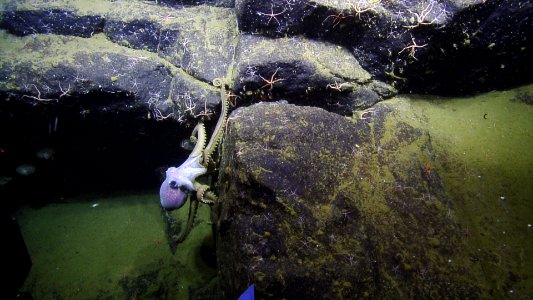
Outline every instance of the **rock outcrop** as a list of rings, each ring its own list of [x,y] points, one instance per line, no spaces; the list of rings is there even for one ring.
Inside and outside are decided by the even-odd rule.
[[[80,101],[86,109],[94,112],[127,110],[143,108],[145,112],[141,114],[160,120],[171,118],[181,121],[212,113],[220,102],[218,91],[210,84],[215,77],[226,77],[232,64],[236,25],[233,9],[212,6],[172,7],[162,6],[139,1],[120,2],[100,1],[88,7],[78,3],[65,6],[55,2],[8,1],[4,5],[0,27],[6,31],[2,33],[2,58],[0,92],[12,100],[16,98],[31,103],[54,103],[60,105]],[[84,100],[91,97],[100,99],[108,106],[92,105]]]
[[[110,121],[117,113],[160,130],[165,125],[154,121],[168,120],[158,159],[176,165],[179,138],[190,135],[190,125],[216,118],[220,95],[212,80],[223,78],[234,113],[230,116],[222,151],[218,189],[221,202],[215,207],[217,247],[220,278],[216,294],[225,299],[235,298],[253,282],[260,298],[337,299],[455,298],[466,299],[489,297],[480,279],[484,275],[462,251],[461,236],[464,232],[454,217],[455,209],[437,172],[435,154],[424,120],[411,113],[408,103],[392,99],[397,93],[417,92],[459,96],[532,81],[533,3],[527,0],[431,0],[413,1],[391,0],[282,0],[128,1],[96,0],[87,5],[81,1],[8,0],[0,3],[0,115],[23,119],[33,115],[45,115],[56,121],[45,134],[51,134],[58,121],[56,111],[75,112],[75,119],[97,114]],[[446,153],[437,154],[445,161]]]
[[[245,32],[275,37],[303,35],[312,39],[326,40],[347,48],[365,69],[378,79],[395,84],[400,90],[454,95],[484,91],[530,82],[532,78],[528,71],[532,66],[528,58],[533,52],[527,41],[532,39],[532,22],[533,4],[529,1],[497,0],[476,0],[468,1],[442,0],[405,1],[391,0],[365,0],[335,1],[331,0],[277,1],[244,0],[235,2],[240,29]]]
[[[372,80],[372,76],[362,68],[350,52],[343,48],[330,43],[311,40],[299,37],[271,39],[253,35],[242,35],[237,46],[236,65],[234,75],[234,90],[247,102],[257,100],[286,99],[292,103],[317,106],[341,114],[350,114],[355,110],[367,108],[382,100],[390,97],[396,94],[396,89],[380,81]]]
[[[444,94],[463,94],[523,83],[531,80],[531,50],[529,46],[532,6],[530,2],[501,0],[485,1],[371,1],[367,0],[347,1],[202,1],[201,5],[195,1],[112,1],[100,0],[90,6],[74,3],[27,1],[5,1],[2,5],[0,28],[4,30],[0,93],[27,100],[79,98],[94,94],[114,102],[107,110],[128,107],[133,101],[136,107],[144,106],[157,119],[173,118],[182,121],[212,114],[219,100],[214,98],[211,83],[214,78],[226,78],[226,83],[241,100],[239,106],[255,100],[284,99],[295,103],[322,107],[341,114],[349,114],[354,110],[366,108],[401,91],[430,92]],[[134,69],[135,58],[151,65],[160,65],[153,71]],[[68,53],[77,57],[61,60],[66,51],[57,46],[63,43],[74,49]],[[46,56],[61,62],[48,67],[40,58],[46,51]],[[36,75],[29,73],[28,65],[41,64]],[[60,78],[50,83],[47,71]],[[109,61],[94,60],[90,56],[107,57]],[[33,40],[31,48],[23,45]],[[13,49],[22,49],[20,54]]]
[[[455,209],[447,198],[435,164],[431,141],[422,121],[411,113],[409,105],[400,101],[381,103],[351,120],[317,109],[277,103],[256,105],[235,111],[231,116],[222,156],[219,217],[217,225],[217,253],[224,298],[235,298],[253,282],[260,298],[317,299],[368,298],[372,299],[413,298],[478,298],[480,293],[474,269],[469,268],[469,258],[462,252],[461,229],[453,217]]]

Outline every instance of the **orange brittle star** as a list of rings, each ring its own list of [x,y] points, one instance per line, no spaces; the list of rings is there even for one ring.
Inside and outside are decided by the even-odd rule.
[[[267,83],[260,88],[262,89],[268,86],[270,87],[269,90],[272,90],[275,83],[285,80],[283,79],[275,79],[275,76],[279,70],[279,68],[277,68],[275,72],[274,72],[269,80],[260,75],[259,75],[263,81],[264,80]]]

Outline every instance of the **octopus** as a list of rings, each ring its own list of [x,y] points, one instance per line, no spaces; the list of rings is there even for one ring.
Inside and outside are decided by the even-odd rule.
[[[220,88],[222,107],[220,115],[212,135],[206,146],[207,139],[205,127],[202,121],[199,121],[193,130],[190,140],[195,144],[194,148],[186,160],[179,167],[171,167],[166,170],[166,177],[160,188],[160,203],[163,209],[168,211],[181,208],[189,199],[190,202],[189,211],[187,223],[185,228],[179,235],[175,237],[175,242],[180,243],[184,241],[192,229],[199,203],[212,205],[217,201],[217,197],[210,189],[209,185],[201,183],[197,179],[208,172],[208,167],[213,155],[221,140],[224,133],[225,124],[227,120],[228,106],[225,88],[223,81],[217,78],[213,81],[213,85]]]

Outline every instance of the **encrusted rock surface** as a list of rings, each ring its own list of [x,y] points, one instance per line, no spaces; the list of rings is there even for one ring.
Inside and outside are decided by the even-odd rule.
[[[138,134],[158,146],[156,160],[178,164],[179,139],[190,135],[190,125],[216,119],[220,92],[211,82],[216,78],[223,78],[233,108],[222,150],[218,189],[221,202],[215,207],[218,263],[220,270],[219,284],[212,287],[217,298],[234,299],[253,282],[260,298],[337,299],[457,298],[468,299],[501,295],[509,283],[491,290],[482,287],[484,275],[476,263],[477,255],[465,256],[461,239],[465,232],[454,217],[456,211],[436,169],[437,157],[445,163],[447,154],[435,152],[424,120],[412,113],[408,103],[393,98],[397,93],[414,92],[460,95],[513,86],[532,80],[533,3],[527,0],[433,0],[411,1],[389,0],[289,0],[115,1],[111,0],[69,1],[8,0],[0,3],[0,114],[18,123],[37,115],[43,120],[50,119],[47,134],[52,135],[59,120],[77,119],[76,125],[93,113],[113,123],[91,118],[90,129],[99,124],[88,144],[99,139],[98,132]],[[499,264],[497,257],[489,253],[485,264]],[[127,126],[116,114],[143,126]],[[518,275],[506,274],[508,281],[519,280]],[[76,136],[80,125],[66,132]],[[123,181],[139,174],[123,174]],[[149,136],[165,137],[154,142]],[[174,120],[167,124],[152,121]]]
[[[315,108],[276,103],[255,105],[235,111],[231,116],[222,156],[219,217],[217,225],[217,253],[224,298],[234,298],[254,282],[258,298],[273,298],[326,299],[459,298],[463,299],[478,298],[480,294],[474,271],[468,267],[471,263],[461,250],[461,230],[453,217],[454,209],[445,194],[438,172],[433,167],[435,154],[423,121],[411,114],[409,104],[396,100],[380,103],[357,117],[349,119]]]
[[[179,84],[165,87],[153,84],[158,75],[148,75],[146,72],[129,72],[128,76],[118,76],[118,81],[131,80],[133,84],[117,83],[117,75],[125,75],[123,67],[101,63],[99,73],[110,73],[93,84],[104,87],[101,90],[74,90],[64,95],[65,86],[58,89],[59,82],[31,82],[27,69],[17,64],[18,53],[11,52],[1,58],[8,67],[0,71],[20,74],[18,78],[3,78],[21,89],[10,85],[2,87],[2,94],[30,99],[81,97],[94,92],[117,103],[116,88],[120,85],[120,94],[131,95],[135,103],[147,106],[151,116],[159,120],[171,117],[180,121],[211,115],[218,101],[209,94],[216,90],[208,86],[215,78],[224,78],[227,86],[241,99],[240,105],[258,100],[283,99],[293,103],[317,106],[342,114],[366,108],[401,91],[436,92],[441,94],[462,94],[518,84],[531,80],[531,49],[526,41],[531,39],[531,19],[527,17],[533,10],[530,1],[417,1],[418,2],[383,0],[309,1],[98,1],[89,5],[81,1],[3,1],[0,28],[6,31],[3,34],[4,46],[35,39],[34,48],[25,50],[25,60],[32,64],[34,59],[28,54],[35,50],[37,58],[47,46],[37,44],[45,34],[52,44],[63,42],[59,35],[85,38],[87,45],[78,47],[92,49],[90,44],[104,45],[101,42],[106,38],[108,49],[99,49],[97,54],[127,52],[129,56],[150,57],[154,63],[162,63]],[[64,78],[62,83],[68,87],[67,77],[76,77],[77,67],[69,65],[68,60],[54,67]],[[63,55],[58,47],[47,48],[50,57]],[[159,89],[154,98],[135,91]],[[128,63],[123,58],[110,59],[118,62]],[[89,75],[87,77],[99,77],[101,74]]]
[[[0,92],[13,100],[17,98],[27,102],[57,104],[60,108],[66,101],[84,104],[85,108],[94,111],[117,111],[135,108],[143,115],[160,120],[171,118],[181,121],[212,113],[220,102],[219,91],[210,84],[215,77],[225,78],[232,64],[234,44],[237,29],[233,9],[212,6],[168,7],[140,1],[115,2],[102,0],[89,6],[81,2],[68,3],[17,1],[5,1],[0,26],[6,30],[2,32],[2,56]],[[83,98],[96,97],[109,105],[90,106]]]
[[[327,42],[322,42],[298,37],[271,39],[253,35],[241,35],[237,48],[236,66],[234,73],[234,90],[244,99],[286,99],[293,103],[316,106],[342,114],[350,114],[354,110],[367,108],[378,102],[395,94],[396,90],[392,87],[382,82],[372,80],[372,76],[362,68],[352,54],[344,48]]]
[[[397,0],[305,0],[301,1],[283,0],[264,1],[258,0],[235,1],[240,30],[245,32],[275,37],[302,35],[314,39],[326,40],[342,46],[350,50],[364,68],[379,79],[396,85],[401,89],[453,95],[483,91],[530,82],[532,77],[527,70],[532,67],[529,58],[533,52],[527,41],[532,39],[532,22],[533,4],[529,1],[499,0],[458,0],[442,0],[405,1]]]

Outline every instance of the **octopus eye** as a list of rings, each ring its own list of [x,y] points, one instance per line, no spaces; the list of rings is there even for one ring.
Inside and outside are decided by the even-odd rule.
[[[173,180],[169,183],[170,188],[177,190],[177,189],[183,193],[186,194],[190,192],[190,190],[189,190],[184,186],[183,185],[179,186],[177,181]]]
[[[171,182],[170,180],[169,186],[174,189],[181,188],[180,186],[179,188],[177,181],[173,180]]]

